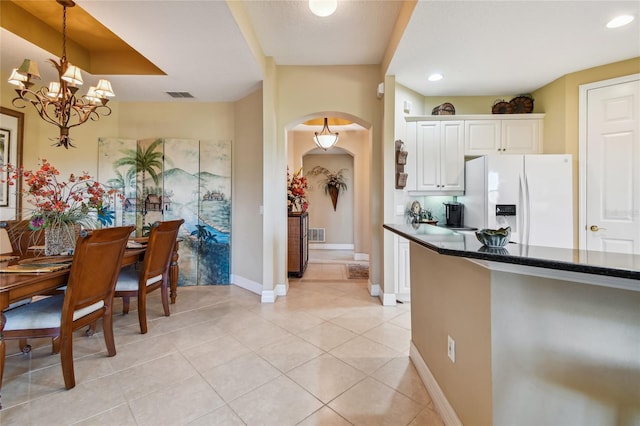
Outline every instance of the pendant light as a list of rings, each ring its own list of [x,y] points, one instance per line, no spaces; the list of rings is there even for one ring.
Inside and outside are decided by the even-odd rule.
[[[338,132],[331,132],[328,126],[328,118],[324,116],[324,125],[321,132],[315,132],[314,141],[318,147],[326,151],[328,149],[335,145],[338,142],[339,134]]]

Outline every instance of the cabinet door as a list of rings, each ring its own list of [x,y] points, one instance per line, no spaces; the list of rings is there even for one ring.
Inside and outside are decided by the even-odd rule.
[[[500,120],[467,120],[465,123],[465,155],[484,155],[498,152],[501,148],[500,144],[501,136],[501,129]]]
[[[441,123],[440,162],[440,185],[439,189],[445,191],[460,191],[464,190],[464,125],[462,121],[448,121]]]
[[[502,138],[502,152],[508,154],[532,154],[539,153],[541,145],[540,141],[542,133],[542,120],[536,119],[516,119],[514,120],[502,120],[501,128]]]
[[[441,122],[419,122],[417,128],[417,138],[416,142],[417,154],[416,187],[417,191],[435,191],[440,190],[440,139]]]

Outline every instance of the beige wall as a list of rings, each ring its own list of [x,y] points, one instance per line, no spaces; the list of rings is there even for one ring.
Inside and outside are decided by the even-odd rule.
[[[263,204],[263,194],[261,182],[263,170],[262,139],[262,91],[258,90],[252,94],[236,102],[234,106],[235,126],[233,145],[232,172],[232,202],[231,264],[232,282],[247,280],[258,285],[262,283],[263,260],[262,255],[263,231],[262,214],[260,209]]]
[[[377,85],[382,81],[379,66],[326,66],[322,67],[280,66],[277,70],[278,101],[277,116],[277,139],[284,141],[288,135],[286,129],[303,122],[308,118],[326,115],[346,118],[356,122],[370,131],[365,144],[369,153],[371,175],[370,177],[371,193],[370,206],[362,206],[368,209],[371,219],[365,232],[371,235],[370,263],[370,282],[380,284],[380,268],[383,260],[381,251],[382,231],[382,213],[383,205],[382,174],[375,172],[382,169],[382,103],[376,96]],[[283,176],[281,185],[285,184],[285,164],[280,172]],[[284,159],[288,159],[290,155],[287,151],[282,153]],[[286,143],[282,142],[284,149],[288,149]]]
[[[343,174],[347,187],[346,191],[340,191],[334,212],[330,196],[325,193],[324,183],[324,175],[308,176],[309,184],[309,213],[310,227],[325,228],[326,244],[354,245],[354,192],[356,183],[354,177],[354,159],[352,155],[346,153],[328,154],[309,154],[304,156],[304,165],[307,175],[315,166],[320,166],[334,172],[344,169]]]
[[[462,423],[466,425],[482,426],[492,424],[491,284],[489,271],[463,258],[440,255],[415,243],[410,243],[412,341]],[[448,335],[455,339],[456,353],[455,364],[447,356]]]

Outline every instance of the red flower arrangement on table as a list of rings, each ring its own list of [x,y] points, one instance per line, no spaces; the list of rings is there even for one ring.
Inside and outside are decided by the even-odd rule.
[[[305,196],[308,185],[307,179],[301,175],[302,168],[292,175],[287,167],[287,203],[288,211],[293,212],[305,212],[308,208],[309,204]]]
[[[116,197],[123,201],[123,195],[116,189],[109,188],[93,179],[86,171],[79,175],[70,174],[67,182],[58,180],[60,172],[46,160],[42,159],[39,169],[35,171],[18,168],[9,164],[4,167],[8,174],[9,185],[14,185],[19,178],[24,178],[23,193],[27,194],[27,201],[35,206],[28,226],[33,230],[38,230],[50,227],[72,224],[78,224],[88,227],[94,227],[98,224],[105,226],[112,225],[116,214],[110,207],[110,197]]]

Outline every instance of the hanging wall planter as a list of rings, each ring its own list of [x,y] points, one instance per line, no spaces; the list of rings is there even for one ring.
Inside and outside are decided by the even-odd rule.
[[[323,183],[325,191],[330,197],[333,205],[334,211],[336,211],[338,198],[340,191],[347,191],[347,186],[345,181],[344,172],[347,170],[343,168],[336,172],[332,172],[321,166],[315,166],[309,173],[310,176],[317,176],[322,174],[326,178]]]
[[[331,199],[334,211],[336,211],[337,204],[339,192],[339,188],[337,186],[331,185],[327,185],[327,190]]]

